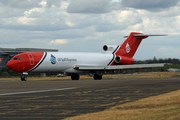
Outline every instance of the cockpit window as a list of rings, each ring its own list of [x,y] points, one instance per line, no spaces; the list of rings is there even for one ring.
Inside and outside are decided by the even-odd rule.
[[[18,60],[22,60],[24,58],[18,58]]]
[[[14,57],[16,58],[13,58],[13,60],[23,60],[23,58],[18,57]]]
[[[18,60],[18,58],[13,58],[13,60]]]

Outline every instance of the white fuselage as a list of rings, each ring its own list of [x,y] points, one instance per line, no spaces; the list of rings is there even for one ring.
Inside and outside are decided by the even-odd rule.
[[[71,52],[47,52],[47,55],[42,63],[35,69],[31,72],[59,72],[76,73],[81,73],[84,71],[80,71],[73,68],[73,66],[77,65],[81,65],[98,66],[106,66],[111,62],[113,58],[113,54],[111,53],[92,53],[74,52],[75,53]],[[53,65],[51,61],[52,56],[52,54],[55,60],[55,62]]]

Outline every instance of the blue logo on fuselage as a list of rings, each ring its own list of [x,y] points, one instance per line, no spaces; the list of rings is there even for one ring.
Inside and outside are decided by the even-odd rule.
[[[51,53],[51,59],[50,60],[52,64],[55,64],[56,62],[56,57],[54,57]]]

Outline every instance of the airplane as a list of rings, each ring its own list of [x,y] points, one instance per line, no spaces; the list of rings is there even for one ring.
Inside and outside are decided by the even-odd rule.
[[[68,76],[71,76],[72,81],[73,80],[79,80],[79,75],[88,74],[92,74],[94,78],[94,80],[100,80],[102,79],[102,75],[117,70],[124,69],[139,68],[158,67],[162,67],[165,65],[163,64],[132,64],[136,61],[133,58],[133,57],[141,42],[141,41],[149,36],[166,36],[164,35],[146,35],[142,33],[135,32],[131,32],[130,34],[120,47],[120,45],[104,45],[102,49],[106,52],[104,53],[98,53],[76,52],[32,52],[22,53],[15,56],[7,63],[7,67],[17,72],[23,73],[22,74],[21,78],[22,82],[27,80],[27,76],[29,72],[43,72],[41,73],[58,72],[64,73]]]

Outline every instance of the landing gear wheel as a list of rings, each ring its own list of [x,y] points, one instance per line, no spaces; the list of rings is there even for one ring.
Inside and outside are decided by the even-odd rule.
[[[101,80],[102,79],[102,75],[94,74],[94,80]]]
[[[79,80],[79,75],[77,74],[72,74],[71,77],[72,80]]]
[[[25,76],[21,76],[21,81],[27,81],[27,77]]]

